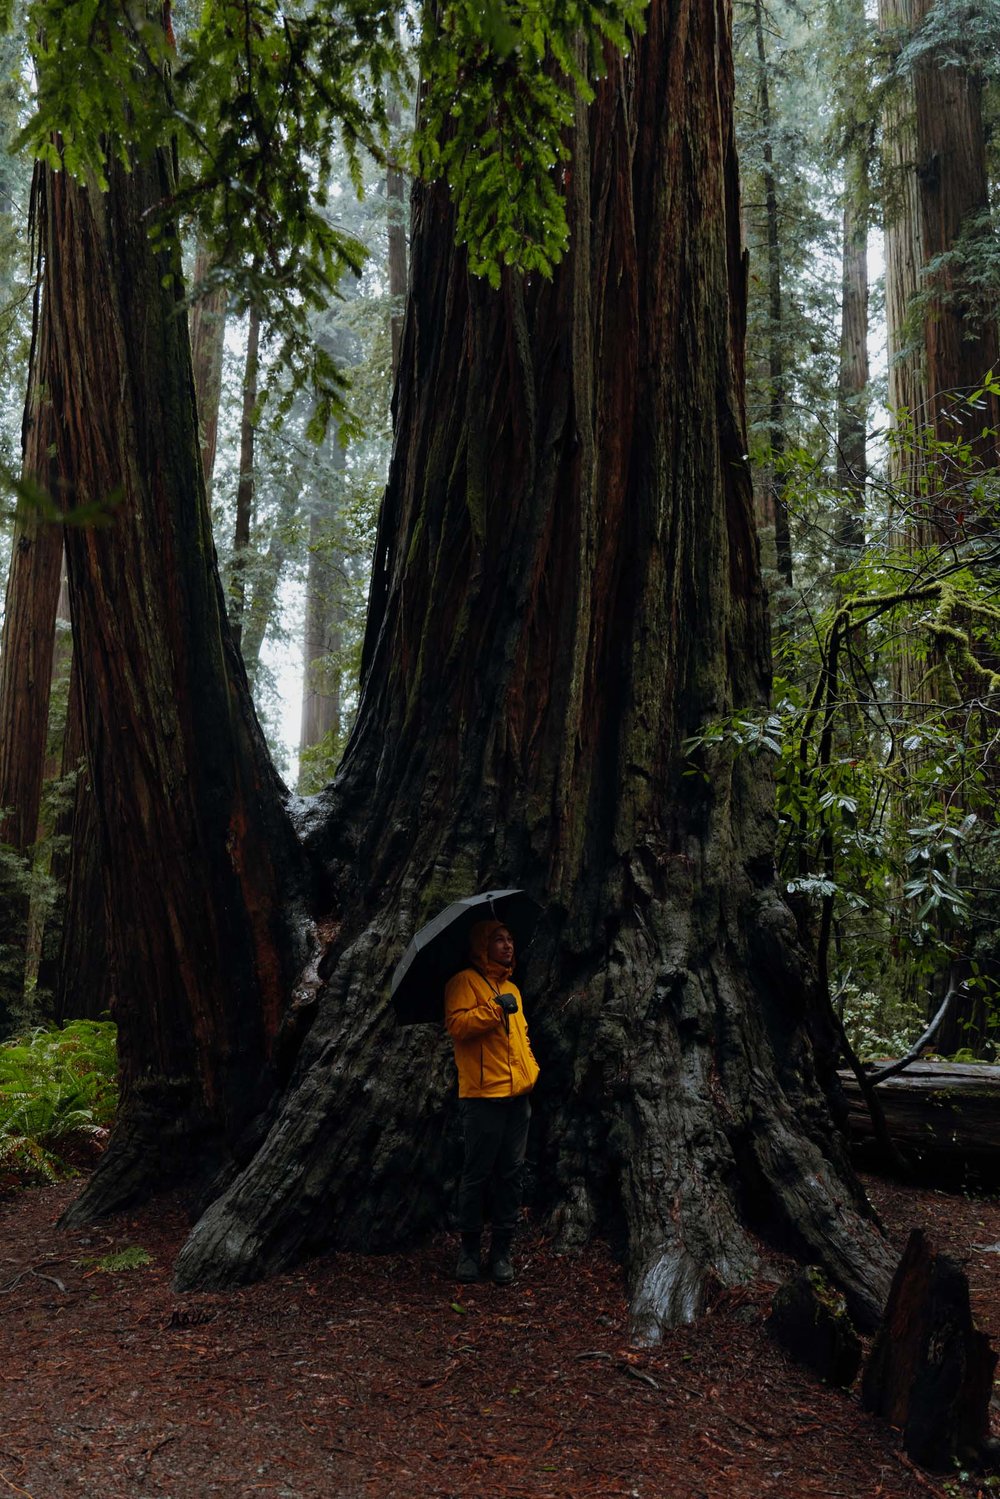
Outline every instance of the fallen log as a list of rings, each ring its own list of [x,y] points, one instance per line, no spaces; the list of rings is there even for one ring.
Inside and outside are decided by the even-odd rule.
[[[879,1083],[878,1092],[891,1139],[918,1180],[959,1188],[969,1182],[993,1187],[1000,1186],[1000,1065],[920,1061]],[[872,1122],[854,1074],[842,1070],[839,1075],[848,1106],[848,1131],[859,1165],[880,1165]]]

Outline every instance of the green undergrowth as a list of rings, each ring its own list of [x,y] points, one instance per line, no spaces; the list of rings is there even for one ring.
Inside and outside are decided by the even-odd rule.
[[[81,1161],[91,1160],[105,1139],[117,1105],[116,1027],[110,1022],[79,1020],[58,1029],[39,1028],[0,1047],[0,1190],[56,1181],[74,1173]]]
[[[102,1257],[86,1259],[76,1262],[90,1273],[102,1273],[115,1274],[147,1267],[153,1264],[153,1256],[141,1246],[129,1246],[121,1251],[110,1253]]]

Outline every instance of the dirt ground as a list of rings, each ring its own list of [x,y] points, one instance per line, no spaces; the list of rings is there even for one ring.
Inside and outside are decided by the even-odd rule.
[[[870,1499],[920,1499],[927,1494],[975,1496],[981,1484],[926,1476],[901,1453],[896,1432],[862,1413],[857,1397],[821,1385],[775,1347],[763,1327],[770,1292],[766,1285],[723,1298],[696,1326],[675,1331],[654,1351],[629,1348],[620,1272],[599,1246],[580,1259],[556,1256],[538,1235],[521,1238],[515,1287],[459,1287],[452,1278],[456,1241],[446,1235],[413,1254],[375,1257],[331,1255],[265,1284],[224,1294],[177,1295],[170,1287],[170,1266],[186,1227],[180,1208],[162,1203],[84,1232],[59,1232],[54,1222],[77,1188],[71,1185],[25,1191],[0,1205],[0,1314],[3,1330],[0,1415],[0,1492],[40,1499],[143,1499],[263,1496],[281,1499],[683,1499]],[[899,1189],[869,1179],[870,1191],[899,1243],[915,1224],[968,1265],[979,1321],[996,1339],[1000,1332],[1000,1205],[997,1201]],[[151,1264],[117,1272],[97,1267],[99,1259],[129,1247],[147,1251]]]

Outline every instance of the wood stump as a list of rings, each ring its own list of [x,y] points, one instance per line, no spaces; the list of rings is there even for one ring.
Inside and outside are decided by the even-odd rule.
[[[971,1311],[967,1277],[956,1262],[946,1255],[936,1253],[920,1230],[914,1230],[897,1268],[886,1309],[862,1382],[862,1401],[866,1408],[902,1430],[905,1450],[916,1462],[933,1471],[948,1471],[956,1461],[976,1464],[989,1449],[989,1408],[996,1357],[986,1335],[975,1327]]]
[[[802,1269],[776,1292],[767,1325],[769,1332],[792,1356],[830,1384],[846,1388],[852,1384],[861,1362],[861,1344],[847,1310],[845,1297],[833,1288],[818,1267],[810,1266]]]

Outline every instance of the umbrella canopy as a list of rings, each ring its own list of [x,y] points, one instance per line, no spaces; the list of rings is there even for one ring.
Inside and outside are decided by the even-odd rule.
[[[520,956],[529,944],[542,908],[521,889],[511,889],[487,892],[451,903],[420,930],[410,942],[394,972],[390,991],[397,1020],[402,1024],[443,1023],[443,986],[453,974],[468,965],[468,940],[472,928],[478,921],[496,919],[508,927],[514,939],[516,955]]]

